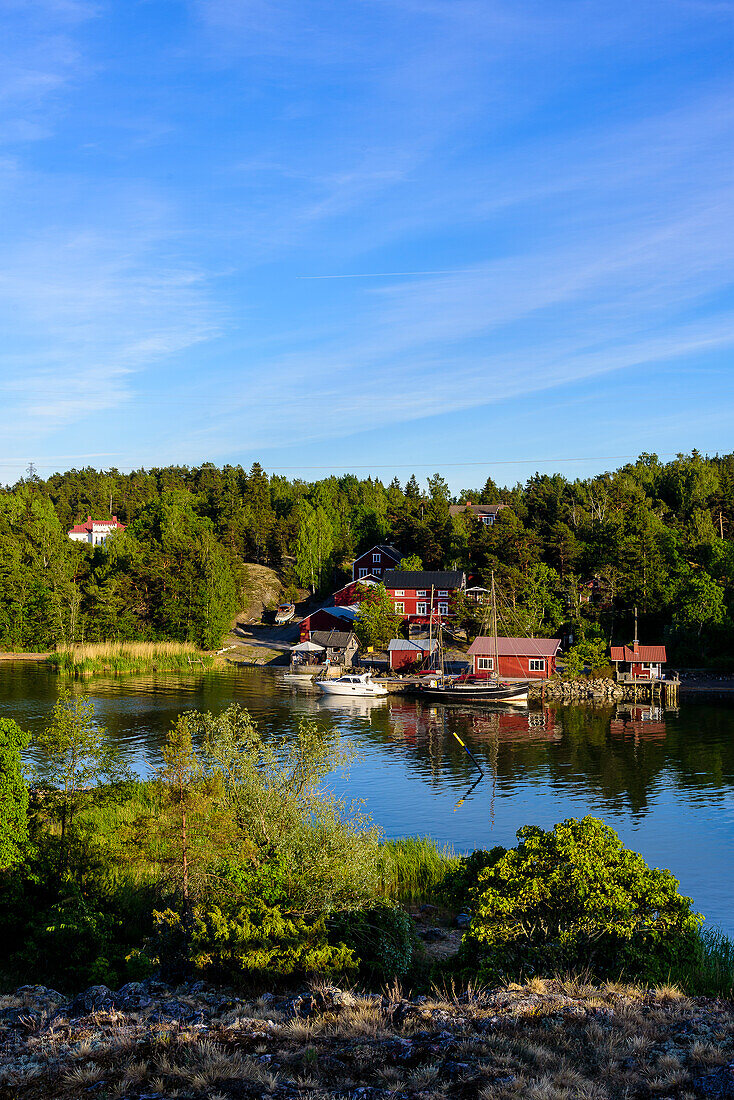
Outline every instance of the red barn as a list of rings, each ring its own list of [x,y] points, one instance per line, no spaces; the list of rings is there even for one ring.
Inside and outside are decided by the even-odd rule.
[[[356,558],[353,563],[352,580],[359,580],[371,575],[381,580],[386,570],[391,569],[400,561],[401,555],[396,549],[388,545],[379,544],[373,547]]]
[[[384,586],[393,599],[395,610],[406,620],[413,623],[427,624],[431,621],[445,620],[450,617],[453,599],[458,591],[466,589],[466,574],[462,571],[403,571],[388,569],[384,576]]]
[[[468,655],[473,659],[473,672],[475,676],[486,678],[496,675],[503,679],[547,679],[554,675],[557,655],[560,649],[560,639],[501,637],[477,637],[469,648]],[[499,667],[495,670],[495,651],[497,655]]]
[[[339,606],[343,606],[357,604],[361,601],[363,597],[359,590],[361,588],[369,588],[381,582],[371,576],[355,581],[351,581],[335,592],[332,597],[334,605]]]
[[[641,645],[636,641],[630,646],[611,646],[611,660],[616,664],[616,679],[620,681],[637,679],[648,680],[660,679],[663,677],[662,668],[666,661],[666,650],[664,645]]]
[[[319,609],[304,618],[299,624],[300,632],[300,641],[311,640],[314,631],[351,631],[356,613],[356,607],[329,607]]]

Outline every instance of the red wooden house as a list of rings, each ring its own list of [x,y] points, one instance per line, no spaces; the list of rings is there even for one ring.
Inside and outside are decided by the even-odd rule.
[[[371,587],[381,582],[372,576],[368,576],[360,580],[353,580],[349,582],[341,588],[334,592],[332,597],[334,605],[339,606],[351,605],[360,603],[362,599],[362,593],[358,590]]]
[[[503,503],[489,504],[482,504],[474,505],[470,500],[462,504],[449,506],[449,515],[456,516],[474,515],[484,526],[493,526],[497,516],[500,511],[507,508],[507,505]]]
[[[466,589],[466,574],[462,571],[403,571],[388,569],[384,575],[384,584],[388,593],[393,599],[395,610],[409,623],[428,624],[430,620],[436,621],[448,619],[452,613],[453,599],[458,591]]]
[[[638,679],[647,680],[661,679],[663,677],[662,668],[666,661],[666,650],[664,645],[640,645],[636,639],[631,646],[611,646],[611,659],[616,665],[616,678],[621,681]]]
[[[474,675],[485,678],[496,675],[503,679],[547,679],[554,675],[557,655],[560,649],[560,639],[503,637],[477,637],[468,650],[468,655],[472,658]],[[495,669],[495,652],[499,667]]]
[[[381,580],[386,570],[394,568],[400,560],[401,554],[392,546],[380,544],[363,553],[354,560],[352,570],[352,580],[357,580],[371,576]]]

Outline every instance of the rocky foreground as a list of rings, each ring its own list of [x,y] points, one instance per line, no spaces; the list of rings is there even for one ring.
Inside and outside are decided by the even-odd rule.
[[[532,1100],[656,1097],[734,1097],[734,1005],[730,1002],[683,998],[676,990],[642,991],[614,985],[594,989],[571,982],[533,980],[530,985],[462,995],[403,998],[397,993],[362,995],[326,986],[289,996],[265,995],[250,1001],[200,982],[173,987],[158,982],[130,983],[116,992],[95,985],[71,1001],[44,986],[25,986],[0,999],[0,1097],[15,1100],[82,1097],[121,1100],[284,1098],[371,1100],[528,1097]]]

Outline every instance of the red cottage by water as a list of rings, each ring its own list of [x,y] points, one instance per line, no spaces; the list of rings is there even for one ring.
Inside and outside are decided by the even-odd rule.
[[[663,678],[662,666],[666,663],[666,648],[662,645],[641,645],[635,640],[631,646],[611,646],[611,659],[616,667],[616,677],[618,681],[633,680],[639,679],[649,681]]]
[[[496,675],[502,679],[548,679],[555,674],[557,655],[560,649],[560,639],[503,637],[477,637],[469,648],[468,655],[472,658],[474,675],[481,678],[488,678]],[[495,669],[495,652],[499,667]]]

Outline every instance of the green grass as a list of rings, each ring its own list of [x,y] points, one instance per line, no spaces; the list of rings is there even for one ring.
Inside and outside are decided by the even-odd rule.
[[[78,678],[99,675],[120,675],[158,671],[179,671],[190,672],[213,666],[216,660],[214,656],[201,651],[191,643],[168,641],[164,642],[116,642],[94,643],[62,647],[46,659],[46,664],[61,674]]]
[[[734,997],[734,942],[717,929],[705,929],[700,934],[700,952],[696,958],[689,963],[672,971],[669,980],[678,986],[691,996]]]
[[[436,894],[447,874],[458,866],[460,859],[450,847],[440,849],[430,838],[407,838],[383,843],[380,850],[382,889],[383,896],[405,903],[422,901],[436,903]]]

